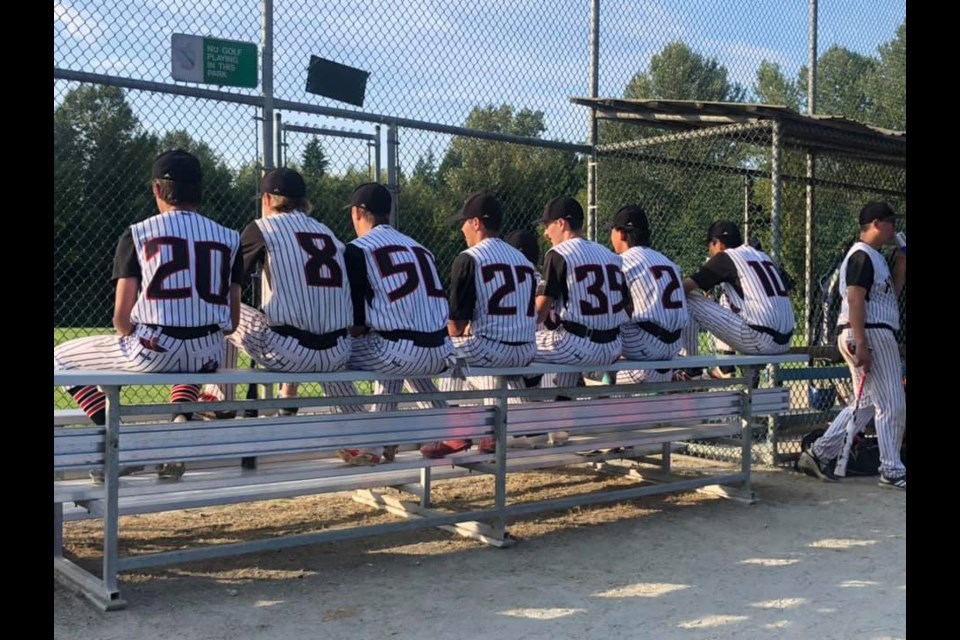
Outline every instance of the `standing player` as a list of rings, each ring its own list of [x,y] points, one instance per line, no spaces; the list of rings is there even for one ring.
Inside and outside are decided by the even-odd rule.
[[[860,238],[848,251],[840,268],[841,309],[838,319],[838,347],[850,370],[853,390],[863,384],[860,408],[853,414],[855,400],[840,412],[823,435],[801,454],[797,466],[809,475],[830,481],[837,479],[826,464],[841,453],[849,420],[854,418],[857,433],[874,417],[880,452],[880,486],[906,490],[906,469],[899,453],[905,430],[906,397],[901,378],[902,365],[895,335],[900,326],[898,298],[905,284],[906,256],[905,251],[897,251],[892,276],[885,257],[879,250],[895,238],[894,220],[898,217],[887,203],[869,202],[859,213]]]
[[[681,270],[675,263],[650,247],[650,229],[647,214],[640,205],[626,205],[616,213],[610,226],[610,244],[622,260],[622,268],[631,296],[633,311],[629,321],[621,326],[624,358],[635,360],[668,360],[674,358],[682,347],[681,334],[689,319],[684,295],[681,289]],[[662,382],[671,380],[671,369],[659,370],[625,370],[618,372],[617,383]]]
[[[547,202],[540,224],[544,224],[544,234],[552,245],[545,258],[542,287],[536,300],[538,320],[543,322],[554,308],[561,325],[554,330],[539,331],[536,336],[537,350],[536,361],[559,364],[592,365],[609,365],[620,357],[622,344],[619,327],[629,318],[630,293],[622,271],[620,258],[605,247],[583,237],[583,209],[573,197],[557,197]],[[579,377],[577,373],[559,373],[556,378],[558,387],[576,386]]]
[[[350,339],[348,331],[353,319],[350,291],[343,255],[344,246],[326,225],[309,216],[313,206],[306,197],[306,185],[300,173],[286,168],[269,171],[261,181],[260,194],[263,217],[248,224],[241,234],[244,273],[247,277],[263,262],[263,312],[242,304],[239,325],[228,340],[268,370],[294,373],[334,371],[343,367],[350,356]],[[327,394],[350,395],[354,388],[348,383],[327,383],[322,386]],[[282,390],[281,397],[296,396],[296,385],[288,384]],[[354,405],[350,410],[359,411],[363,407]],[[287,415],[295,410],[281,410]]]
[[[113,323],[119,336],[100,336],[81,338],[64,343],[54,349],[54,369],[121,369],[143,372],[214,372],[224,356],[224,334],[232,331],[239,321],[242,268],[238,233],[216,223],[196,212],[201,199],[201,166],[196,157],[180,149],[158,155],[152,166],[152,190],[159,213],[128,228],[120,237],[114,258],[113,279],[117,282]],[[95,424],[105,424],[105,395],[92,386],[67,389]],[[171,393],[171,402],[196,402],[200,385],[175,385]],[[158,476],[178,480],[184,470],[182,462],[158,465]],[[177,414],[175,421],[189,420],[188,414]]]
[[[350,368],[407,376],[427,376],[443,372],[453,348],[447,330],[448,305],[432,255],[426,248],[388,225],[392,200],[386,188],[376,182],[360,185],[353,193],[350,204],[351,218],[358,237],[346,246],[345,262],[353,300],[353,350],[348,364]],[[383,453],[359,449],[341,450],[340,457],[349,464],[373,465],[394,455],[396,447],[385,447]],[[376,393],[399,394],[403,385],[398,379],[374,383]],[[430,378],[407,379],[407,385],[419,392],[437,392],[436,387]],[[390,411],[397,409],[397,403],[376,403],[375,411]],[[438,400],[433,406],[447,406]]]
[[[739,228],[731,221],[716,221],[709,227],[707,236],[709,259],[695,274],[682,280],[689,313],[705,329],[731,347],[745,354],[766,355],[788,352],[794,328],[794,313],[780,269],[767,254],[743,243]],[[702,295],[692,293],[696,289],[709,290],[721,283],[729,303],[729,309]]]
[[[448,330],[454,346],[468,365],[487,367],[521,367],[531,363],[536,352],[535,337],[536,323],[535,312],[536,268],[522,253],[499,238],[502,221],[501,206],[494,197],[482,191],[467,197],[460,212],[451,218],[449,222],[459,222],[468,248],[455,259],[452,267]],[[468,439],[440,441],[423,447],[420,452],[426,457],[438,458],[467,448],[473,443]],[[473,377],[466,381],[476,389],[491,389],[493,381],[490,377]],[[490,452],[495,445],[491,438],[480,443],[481,451]],[[509,388],[524,388],[523,382],[518,378],[508,380]]]

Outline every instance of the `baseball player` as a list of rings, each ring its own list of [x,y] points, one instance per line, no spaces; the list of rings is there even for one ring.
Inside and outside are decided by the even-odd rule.
[[[348,331],[353,319],[351,296],[343,255],[344,246],[327,226],[310,216],[312,205],[306,197],[306,185],[302,176],[293,169],[281,168],[268,172],[261,181],[260,194],[263,217],[248,224],[241,233],[244,273],[247,278],[263,263],[263,312],[242,304],[239,325],[228,340],[268,370],[295,373],[333,371],[344,367],[350,355],[350,338]],[[321,386],[328,395],[350,395],[354,388],[348,383],[326,383]],[[281,397],[296,396],[297,385],[283,385]],[[351,405],[337,410],[362,411],[362,405]],[[216,397],[221,397],[219,390],[208,388],[204,391]],[[285,409],[280,412],[289,416],[295,409]]]
[[[349,205],[351,218],[358,237],[346,246],[345,261],[353,302],[352,354],[348,362],[350,368],[400,375],[425,376],[442,372],[447,366],[452,346],[447,330],[448,306],[432,253],[414,240],[391,227],[389,222],[392,200],[387,188],[375,183],[365,183],[354,191]],[[395,447],[385,447],[383,453],[356,449],[340,451],[340,458],[351,465],[373,465],[393,458]],[[407,379],[407,386],[418,392],[438,392],[430,378]],[[392,380],[374,383],[375,393],[399,394],[403,385],[401,381]],[[397,403],[376,403],[375,411],[396,411]],[[443,401],[435,401],[432,406],[447,406]]]
[[[460,212],[450,218],[450,222],[459,222],[468,248],[457,256],[452,267],[448,328],[455,349],[468,365],[487,367],[520,367],[531,363],[536,352],[535,339],[536,323],[535,312],[536,270],[533,264],[519,251],[498,237],[503,218],[500,204],[493,196],[479,191],[466,199]],[[424,446],[420,451],[425,457],[437,458],[469,448],[472,443],[468,438],[438,442]],[[467,378],[467,386],[478,389],[492,389],[494,381],[489,376]],[[492,452],[496,442],[489,437],[480,443],[481,451]],[[524,388],[524,382],[518,377],[507,380],[509,388]]]
[[[689,321],[685,297],[681,289],[681,270],[675,263],[650,247],[650,228],[647,214],[640,205],[632,204],[623,207],[616,213],[610,226],[610,242],[615,252],[620,255],[624,275],[631,294],[633,312],[629,320],[621,326],[623,357],[634,360],[670,360],[678,354],[682,346],[681,333]],[[658,370],[624,370],[617,373],[617,383],[662,382],[671,380],[671,369]]]
[[[705,329],[734,349],[747,354],[777,354],[786,352],[789,348],[794,328],[794,314],[781,271],[768,255],[743,242],[739,229],[732,221],[716,221],[709,227],[707,238],[709,258],[699,271],[683,280],[689,314]],[[721,283],[730,307],[725,307],[699,293],[694,293],[695,289],[709,290]]]
[[[112,279],[117,281],[113,324],[118,336],[94,336],[67,341],[54,349],[54,369],[120,369],[144,372],[214,372],[224,356],[224,334],[232,331],[239,321],[242,272],[239,235],[198,213],[202,175],[199,159],[182,150],[171,150],[156,157],[152,169],[152,190],[159,213],[128,228],[120,237],[115,254]],[[95,424],[105,424],[105,395],[92,386],[67,389]],[[196,402],[200,385],[175,385],[171,392],[171,402]],[[184,470],[182,463],[171,463],[158,466],[160,478],[179,479]],[[190,414],[176,414],[175,421],[190,420]]]
[[[632,313],[630,295],[622,270],[620,258],[605,247],[583,237],[583,209],[573,197],[557,197],[547,202],[540,224],[544,225],[544,234],[552,245],[545,257],[541,287],[536,300],[538,319],[542,323],[554,307],[560,324],[555,330],[538,331],[536,361],[560,364],[609,365],[620,357],[622,344],[620,327]],[[561,373],[556,376],[557,387],[575,386],[580,376],[574,373]]]
[[[838,415],[827,430],[798,460],[798,467],[808,474],[830,482],[837,479],[827,464],[839,455],[844,444],[847,423],[853,417],[857,433],[874,417],[880,452],[880,486],[906,490],[906,470],[900,456],[900,449],[905,430],[906,399],[901,377],[902,365],[895,335],[900,327],[898,298],[905,284],[906,256],[905,251],[897,251],[892,274],[881,248],[891,243],[895,234],[894,221],[898,217],[888,203],[868,202],[859,213],[860,238],[847,252],[840,269],[841,310],[838,319],[838,347],[849,367],[854,390],[863,384],[860,407],[854,415],[854,397]]]

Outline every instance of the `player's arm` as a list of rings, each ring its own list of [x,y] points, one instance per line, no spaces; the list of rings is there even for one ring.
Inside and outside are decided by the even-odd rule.
[[[470,321],[473,319],[476,305],[476,262],[468,253],[460,253],[454,261],[451,271],[451,282],[449,302],[448,332],[451,337],[458,337],[466,335],[466,331]]]
[[[224,334],[228,335],[236,330],[239,325],[240,318],[241,304],[242,284],[246,275],[244,269],[244,259],[242,251],[238,251],[235,257],[231,270],[231,282],[229,302],[230,307],[231,327],[230,331],[225,331]]]
[[[118,240],[114,258],[112,279],[116,281],[116,289],[113,319],[113,326],[119,335],[130,335],[134,332],[135,326],[131,319],[131,314],[136,302],[139,292],[141,277],[141,269],[132,235],[132,230],[128,227]]]
[[[262,232],[256,222],[250,222],[243,230],[241,234],[241,243],[242,267],[245,281],[250,276],[265,259],[266,251],[265,239]]]
[[[566,263],[560,254],[552,250],[547,253],[544,264],[543,278],[537,290],[536,305],[537,323],[544,323],[555,301],[561,299],[566,299],[567,295],[566,280]]]
[[[361,335],[367,331],[365,313],[367,301],[373,299],[373,292],[366,269],[366,264],[363,252],[360,248],[352,244],[347,244],[344,251],[344,258],[351,295],[353,310],[353,325],[350,330],[351,335],[355,337]]]
[[[854,345],[851,351],[856,365],[861,367],[868,373],[872,365],[872,356],[865,328],[866,318],[866,297],[875,277],[873,266],[869,256],[863,251],[857,251],[848,259],[845,280],[847,284],[847,298],[849,314],[848,320],[853,337]]]
[[[730,257],[722,252],[712,257],[695,273],[683,279],[684,292],[689,293],[697,289],[704,291],[709,291],[719,284],[726,282],[735,282],[737,278],[736,267]]]

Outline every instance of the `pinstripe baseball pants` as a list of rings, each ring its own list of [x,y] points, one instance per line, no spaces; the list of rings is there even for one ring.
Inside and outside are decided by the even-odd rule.
[[[864,428],[870,419],[874,417],[880,452],[880,471],[887,477],[905,476],[906,469],[900,458],[900,449],[905,430],[906,399],[901,379],[902,367],[898,345],[894,334],[886,328],[866,328],[866,332],[872,356],[872,367],[863,385],[860,407],[854,418],[858,432]],[[853,342],[852,330],[844,329],[838,337],[838,346],[849,367],[854,391],[847,406],[837,416],[823,435],[812,444],[812,451],[819,460],[828,461],[838,457],[843,447],[847,422],[853,413],[856,400],[854,395],[863,374],[862,370],[854,366],[850,346]]]
[[[441,347],[421,347],[408,340],[390,340],[372,332],[353,339],[352,351],[347,367],[357,370],[373,371],[386,374],[419,376],[435,374],[444,371],[447,366],[447,356],[452,352],[452,344],[448,338]],[[374,393],[378,395],[385,394],[399,394],[404,386],[409,392],[422,393],[434,393],[439,391],[431,378],[409,378],[403,381],[397,380],[378,381],[374,383]],[[375,403],[374,411],[395,411],[399,407],[397,402]],[[444,400],[417,403],[420,408],[440,408],[448,406]]]
[[[67,369],[123,370],[150,373],[215,371],[224,359],[224,338],[220,331],[204,337],[186,340],[165,335],[158,329],[141,324],[136,327],[133,334],[129,336],[108,335],[79,338],[65,342],[54,349],[54,369]]]
[[[787,352],[790,347],[789,343],[781,345],[776,343],[770,335],[751,328],[743,318],[697,292],[693,292],[687,296],[688,313],[705,329],[732,348],[745,354],[760,355],[773,355]]]
[[[587,338],[582,338],[569,333],[562,326],[554,330],[537,331],[536,336],[537,353],[534,361],[555,364],[586,365],[608,365],[620,358],[623,340],[619,337],[609,343],[597,343]],[[571,387],[576,385],[579,379],[579,373],[557,373],[555,383],[557,387]]]
[[[451,339],[457,353],[464,358],[468,365],[486,367],[521,367],[531,363],[536,353],[536,346],[533,342],[520,345],[510,345],[480,336],[464,336]],[[440,389],[444,391],[479,390],[490,390],[496,388],[496,378],[492,376],[471,376],[464,380],[445,378],[440,380]],[[516,390],[524,389],[525,385],[521,376],[507,376],[507,388]],[[513,404],[522,402],[520,398],[510,398],[509,403]],[[494,399],[486,399],[483,404],[497,404]]]
[[[622,349],[624,358],[631,360],[672,360],[680,350],[683,344],[680,338],[675,343],[668,344],[641,328],[634,322],[629,322],[621,326]],[[617,373],[616,382],[620,384],[650,382],[663,382],[670,381],[672,376],[672,370],[659,371],[655,370],[622,370]]]

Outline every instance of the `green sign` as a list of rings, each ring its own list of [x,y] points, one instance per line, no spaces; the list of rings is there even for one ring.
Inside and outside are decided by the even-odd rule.
[[[171,73],[174,80],[199,83],[254,88],[258,86],[258,66],[257,45],[250,43],[181,34],[173,34],[171,39],[172,53],[172,62]]]

